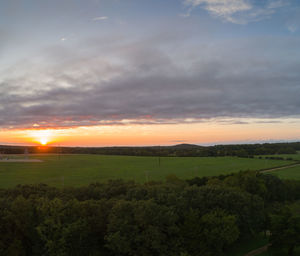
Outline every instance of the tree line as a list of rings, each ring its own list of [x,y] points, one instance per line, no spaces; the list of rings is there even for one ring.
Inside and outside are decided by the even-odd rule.
[[[183,144],[172,146],[163,146],[141,147],[54,147],[46,147],[34,146],[30,147],[18,146],[0,146],[0,153],[5,154],[22,154],[26,151],[29,153],[47,153],[70,154],[91,154],[114,155],[144,156],[178,156],[182,157],[195,156],[203,157],[220,156],[228,156],[251,157],[255,155],[291,154],[294,154],[300,151],[300,142],[294,142],[292,143],[275,143],[253,144],[229,145],[203,146]]]
[[[157,256],[169,255],[180,256],[207,256],[230,255],[230,251],[243,239],[253,237],[262,232],[269,233],[274,255],[293,255],[300,242],[300,181],[285,181],[271,175],[265,175],[258,172],[248,171],[229,175],[181,180],[173,175],[168,176],[164,182],[151,182],[139,184],[132,181],[112,180],[105,183],[95,183],[88,186],[75,188],[54,188],[44,184],[34,185],[20,185],[14,188],[0,190],[0,255],[47,255],[51,256],[82,255]]]

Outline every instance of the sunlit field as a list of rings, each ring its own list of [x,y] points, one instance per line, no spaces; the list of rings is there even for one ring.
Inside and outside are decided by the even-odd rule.
[[[285,165],[291,163],[291,161],[257,159],[253,159],[233,157],[165,157],[142,157],[120,156],[84,155],[31,155],[30,159],[39,159],[44,162],[25,163],[9,162],[0,162],[0,187],[3,188],[13,187],[19,184],[30,184],[43,183],[58,187],[67,186],[80,186],[89,184],[93,182],[102,182],[111,179],[118,179],[133,180],[137,182],[144,182],[152,180],[164,180],[166,176],[173,174],[182,179],[187,179],[195,177],[211,176],[247,170],[257,170]]]

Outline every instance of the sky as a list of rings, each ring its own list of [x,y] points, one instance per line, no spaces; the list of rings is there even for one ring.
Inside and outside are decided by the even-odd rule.
[[[0,0],[0,144],[27,145],[44,144],[74,146],[169,145],[183,143],[192,143],[201,145],[285,141],[300,141],[300,0],[57,0]]]

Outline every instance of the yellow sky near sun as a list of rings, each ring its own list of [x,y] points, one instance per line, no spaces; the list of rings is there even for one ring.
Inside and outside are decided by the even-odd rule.
[[[277,140],[299,140],[300,136],[300,120],[294,119],[290,119],[280,123],[263,123],[256,120],[251,120],[251,124],[231,124],[227,122],[222,123],[218,122],[192,123],[167,125],[137,125],[82,127],[63,129],[48,129],[4,130],[0,131],[0,144],[41,145],[84,146],[98,146],[153,145],[170,145],[182,143],[211,144],[260,141]]]

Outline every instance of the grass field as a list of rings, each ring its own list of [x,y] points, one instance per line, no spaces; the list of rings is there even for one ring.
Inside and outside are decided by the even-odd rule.
[[[272,174],[278,176],[280,178],[285,179],[289,179],[300,180],[300,165],[293,167],[276,171],[272,172]]]
[[[120,156],[82,155],[63,155],[59,157],[58,155],[33,155],[29,158],[44,160],[39,163],[10,163],[0,162],[0,188],[6,188],[15,186],[18,184],[24,184],[45,183],[50,185],[59,187],[64,186],[77,186],[86,185],[97,181],[101,182],[110,179],[119,179],[134,180],[138,182],[145,182],[148,180],[163,180],[168,174],[174,174],[180,178],[186,179],[198,176],[211,176],[236,172],[243,170],[255,170],[279,166],[288,164],[291,161],[240,158],[234,157],[188,157],[184,158],[176,157],[162,157],[159,165],[158,157],[142,157]]]
[[[272,174],[278,176],[279,178],[286,179],[291,179],[300,180],[300,165],[298,166],[297,166],[280,170],[272,172]],[[274,155],[270,155],[270,157],[282,157],[286,159],[287,158],[291,158],[295,160],[300,161],[300,152],[297,153],[299,154],[288,154]],[[264,157],[266,156],[261,156]]]
[[[280,170],[272,172],[272,174],[277,176],[282,179],[287,179],[300,180],[300,165],[298,166],[297,166]],[[273,155],[269,155],[270,158],[271,157],[282,157],[286,159],[287,158],[292,158],[293,160],[300,161],[300,152],[297,153],[299,154],[291,154]],[[262,156],[263,158],[268,156]]]
[[[286,159],[287,158],[292,158],[292,159],[300,161],[300,152],[297,153],[299,154],[286,154],[270,155],[263,155],[260,157],[282,157]]]

